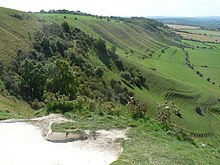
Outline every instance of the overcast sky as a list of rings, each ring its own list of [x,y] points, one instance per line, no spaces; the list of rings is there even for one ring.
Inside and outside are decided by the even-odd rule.
[[[45,10],[56,9],[79,10],[83,12],[99,15],[112,16],[188,16],[186,17],[195,16],[220,16],[220,0],[41,0],[43,1],[37,0],[0,0],[0,7],[6,7],[16,9],[24,11],[40,11],[41,9]]]

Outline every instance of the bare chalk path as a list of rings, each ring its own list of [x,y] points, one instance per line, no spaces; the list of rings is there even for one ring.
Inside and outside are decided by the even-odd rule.
[[[103,130],[97,131],[97,136],[95,139],[91,138],[84,140],[79,140],[71,142],[65,143],[55,143],[47,141],[42,135],[42,129],[29,123],[25,122],[0,122],[0,164],[5,165],[74,165],[107,165],[115,161],[122,151],[122,149],[119,143],[114,141],[118,138],[125,138],[126,130],[113,130],[107,131]]]

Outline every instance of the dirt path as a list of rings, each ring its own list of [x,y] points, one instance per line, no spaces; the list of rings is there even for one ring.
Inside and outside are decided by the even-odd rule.
[[[100,130],[96,132],[97,137],[92,136],[88,136],[87,140],[79,140],[71,142],[65,143],[55,143],[44,140],[50,130],[49,125],[54,122],[65,122],[70,121],[59,115],[50,115],[48,116],[34,119],[26,121],[9,120],[0,122],[0,164],[9,165],[74,165],[107,165],[115,161],[122,151],[122,149],[119,143],[115,142],[116,139],[121,138],[126,138],[126,134],[127,130]]]

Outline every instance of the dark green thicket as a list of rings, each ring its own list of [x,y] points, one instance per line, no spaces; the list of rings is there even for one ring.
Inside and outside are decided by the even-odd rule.
[[[115,100],[125,105],[126,105],[129,97],[134,95],[119,81],[119,82],[112,80],[110,81],[103,78],[106,70],[114,68],[122,71],[121,76],[126,81],[125,84],[133,88],[132,85],[136,85],[139,87],[146,85],[146,79],[141,74],[141,73],[125,66],[122,61],[116,53],[116,47],[114,46],[108,48],[104,40],[100,39],[96,39],[88,35],[79,29],[70,27],[66,21],[60,26],[56,24],[45,25],[42,31],[37,31],[35,35],[35,39],[32,50],[27,54],[22,51],[23,50],[18,51],[16,59],[10,65],[7,75],[3,77],[6,87],[10,93],[25,100],[30,103],[36,108],[38,103],[41,105],[48,102],[48,96],[54,95],[54,97],[64,96],[69,99],[65,101],[73,100],[78,96],[83,95],[93,99],[107,101],[111,101]],[[90,59],[93,54],[105,65],[96,67]],[[3,68],[0,64],[0,71],[3,72]]]

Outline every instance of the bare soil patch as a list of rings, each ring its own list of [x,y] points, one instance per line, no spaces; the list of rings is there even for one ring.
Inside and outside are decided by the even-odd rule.
[[[0,159],[0,164],[9,165],[30,165],[28,164],[37,165],[94,165],[106,165],[111,163],[116,160],[122,151],[122,148],[120,144],[117,140],[119,138],[126,138],[127,129],[123,130],[116,129],[110,130],[101,130],[94,132],[88,131],[84,131],[88,138],[84,139],[75,139],[70,142],[60,143],[56,143],[48,141],[44,138],[48,137],[48,132],[52,134],[50,130],[51,123],[56,122],[60,123],[70,121],[57,114],[52,114],[44,117],[27,120],[9,120],[0,122]],[[60,137],[67,136],[64,132]],[[73,135],[67,135],[70,137]]]

